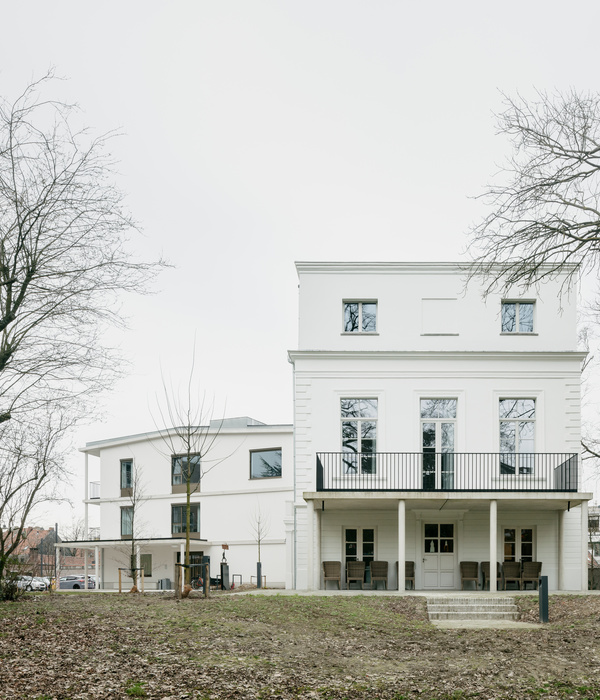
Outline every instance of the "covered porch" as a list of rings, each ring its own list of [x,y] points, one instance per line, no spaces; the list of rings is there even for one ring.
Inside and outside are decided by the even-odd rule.
[[[134,566],[139,571],[143,570],[145,590],[172,589],[177,579],[176,564],[185,560],[185,537],[172,537],[170,538],[151,538],[137,539],[133,546],[133,562],[131,540],[125,539],[64,541],[56,544],[56,576],[59,581],[61,576],[61,552],[65,549],[79,549],[84,551],[84,570],[88,576],[94,576],[97,588],[101,590],[114,590],[119,588],[119,578],[126,591],[132,586],[132,578],[127,570]],[[201,565],[208,547],[213,545],[203,540],[193,539],[191,552],[192,578],[200,574]],[[94,567],[88,567],[88,560],[92,561],[93,554]],[[85,576],[85,589],[88,582]]]
[[[347,563],[364,560],[366,572],[363,587],[370,590],[370,561],[387,561],[387,589],[405,590],[405,562],[414,562],[414,588],[419,591],[441,592],[461,589],[460,562],[477,562],[478,577],[468,588],[482,591],[481,566],[484,562],[491,573],[503,562],[543,562],[541,574],[548,576],[550,590],[582,591],[587,589],[587,505],[591,494],[568,491],[540,492],[432,492],[321,491],[303,493],[306,504],[306,568],[304,573],[298,566],[296,587],[317,590],[337,588],[332,582],[324,582],[322,562],[328,561],[340,562],[340,588],[348,589]],[[487,575],[486,586],[492,592],[501,588],[504,580]]]

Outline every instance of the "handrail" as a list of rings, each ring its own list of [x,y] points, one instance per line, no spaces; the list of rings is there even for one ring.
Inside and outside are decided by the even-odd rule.
[[[316,456],[316,491],[546,491],[578,491],[578,455],[570,453],[443,453],[428,452],[410,453],[390,453],[319,452]]]

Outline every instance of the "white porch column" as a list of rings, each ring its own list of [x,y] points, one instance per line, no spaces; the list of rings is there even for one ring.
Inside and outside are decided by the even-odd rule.
[[[95,573],[96,590],[100,589],[99,568],[99,547],[96,545],[94,548]]]
[[[185,561],[185,543],[181,543],[180,548],[180,558],[179,563],[184,565]],[[179,566],[180,570],[180,586],[182,591],[185,584],[185,570]],[[176,581],[176,575],[175,578]]]
[[[581,540],[582,550],[581,583],[581,591],[587,591],[588,585],[588,530],[589,526],[588,521],[588,501],[582,501],[581,506]]]
[[[88,539],[89,535],[88,530],[88,510],[89,504],[88,505],[89,496],[89,457],[87,453],[85,453],[84,464],[84,532],[84,539]]]
[[[315,579],[314,586],[316,590],[320,590],[321,574],[321,533],[322,511],[316,507],[315,512]]]
[[[314,573],[314,541],[315,519],[314,502],[310,499],[307,503],[307,590],[314,590],[314,582],[315,578]]]
[[[87,548],[85,549],[84,550],[84,589],[87,590],[88,588],[88,552]]]
[[[401,591],[405,590],[405,568],[406,546],[405,540],[406,536],[405,509],[405,500],[399,500],[398,503],[398,590]]]
[[[490,563],[490,592],[497,590],[497,577],[496,573],[497,569],[497,500],[490,500],[490,510],[489,521],[490,529],[489,538],[490,553],[489,557]]]
[[[561,509],[558,513],[558,586],[558,590],[562,591],[564,587],[564,553],[563,549],[564,545],[565,515],[565,511]]]

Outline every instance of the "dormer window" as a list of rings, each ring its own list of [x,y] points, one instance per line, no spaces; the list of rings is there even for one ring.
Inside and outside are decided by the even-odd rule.
[[[345,301],[343,304],[344,313],[343,322],[343,333],[377,333],[377,301]]]
[[[501,309],[501,332],[514,334],[523,333],[534,333],[534,301],[503,301]]]

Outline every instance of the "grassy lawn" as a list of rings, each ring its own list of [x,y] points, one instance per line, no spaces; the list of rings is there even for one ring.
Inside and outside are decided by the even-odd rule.
[[[54,698],[226,698],[315,698],[319,700],[365,698],[455,700],[467,698],[600,698],[600,621],[600,597],[568,596],[550,597],[550,624],[533,629],[499,629],[444,630],[433,627],[427,620],[424,599],[416,597],[329,597],[216,595],[207,600],[198,597],[179,601],[168,595],[90,594],[78,592],[68,595],[30,594],[15,603],[0,603],[0,698],[38,700]],[[537,620],[537,598],[519,599],[523,619]]]

